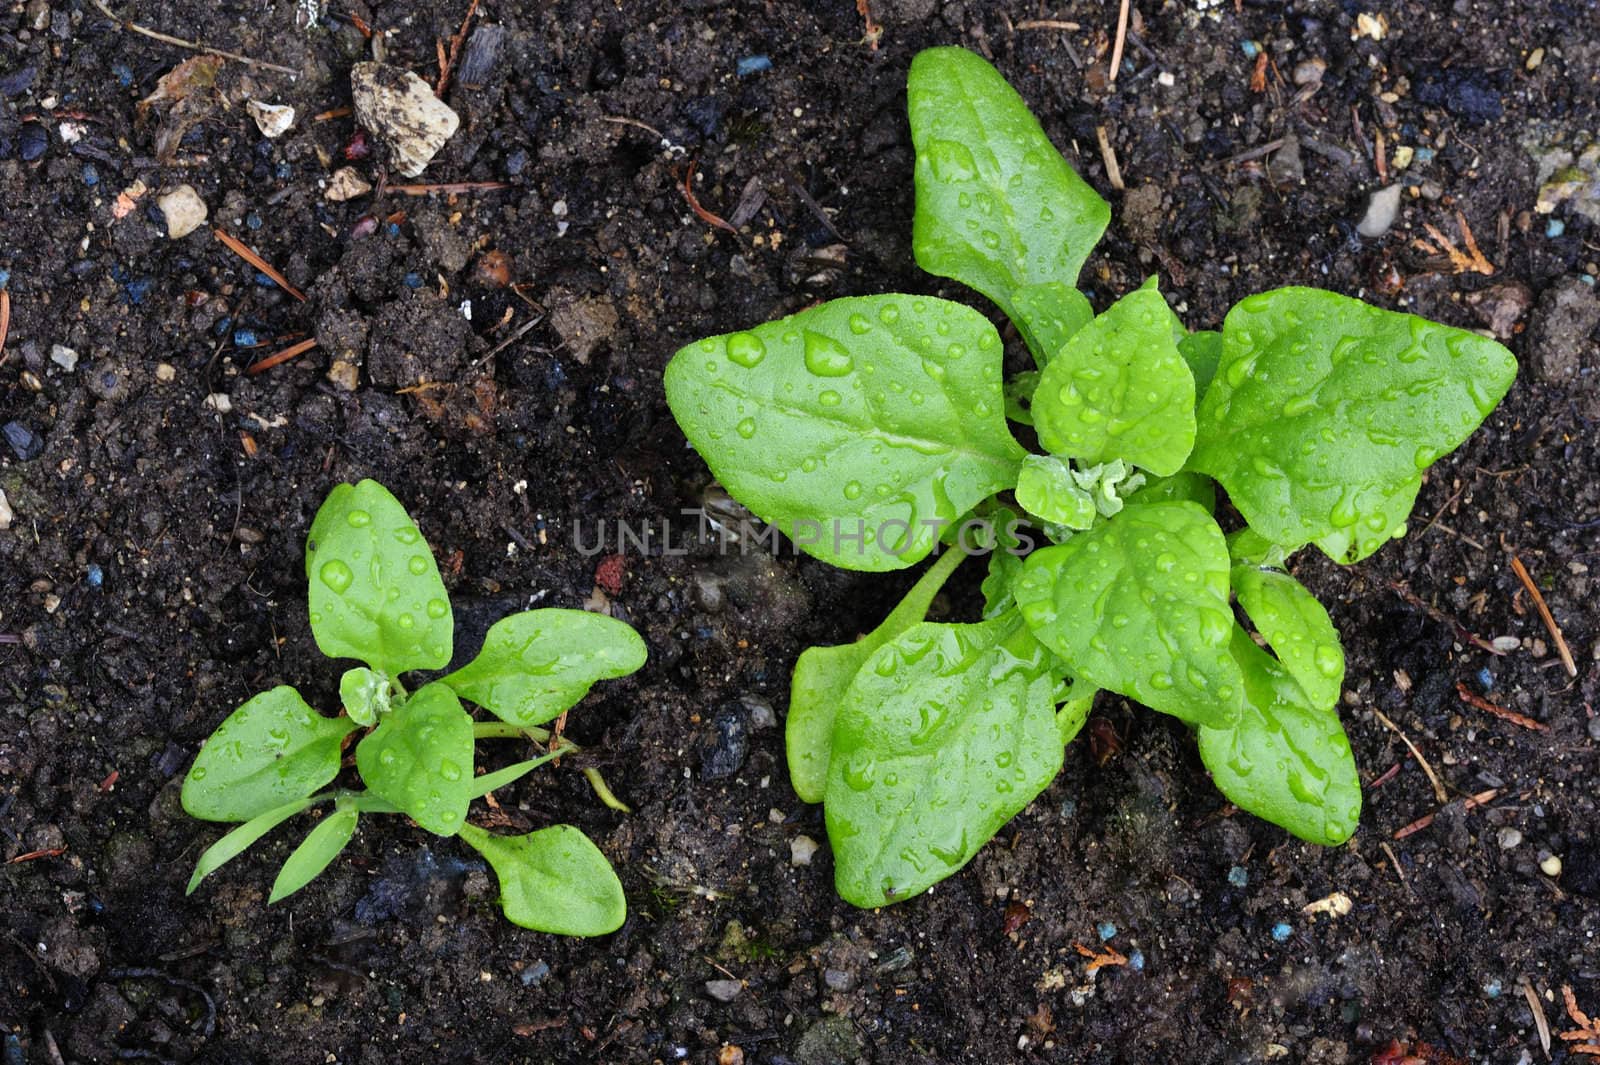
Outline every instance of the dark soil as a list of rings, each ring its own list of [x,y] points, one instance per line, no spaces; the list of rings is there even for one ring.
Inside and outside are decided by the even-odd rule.
[[[1596,462],[1595,223],[1566,205],[1540,217],[1532,146],[1579,146],[1600,112],[1600,11],[1591,0],[1374,3],[1388,27],[1352,40],[1362,3],[1145,2],[1115,87],[1105,77],[1116,4],[875,0],[876,50],[853,3],[482,3],[478,20],[508,31],[488,76],[446,93],[463,125],[419,181],[508,181],[506,190],[328,203],[322,189],[352,140],[353,118],[313,116],[349,104],[348,69],[372,50],[347,13],[387,33],[387,56],[431,80],[467,4],[355,3],[303,31],[292,2],[125,4],[153,27],[302,70],[299,79],[229,61],[176,126],[172,106],[136,107],[189,52],[123,31],[86,0],[28,0],[0,14],[0,255],[13,311],[0,374],[0,485],[16,517],[0,540],[0,1012],[6,1061],[641,1062],[1367,1061],[1394,1041],[1472,1062],[1545,1061],[1526,986],[1555,1034],[1568,1028],[1560,988],[1600,1014],[1600,818],[1596,809]],[[397,492],[435,547],[468,630],[522,606],[596,604],[595,522],[659,522],[715,497],[662,401],[660,371],[677,346],[831,297],[898,289],[970,297],[914,268],[904,76],[916,49],[957,42],[991,55],[1117,214],[1084,279],[1099,307],[1155,271],[1192,327],[1214,327],[1236,299],[1277,284],[1316,284],[1475,328],[1498,308],[1525,369],[1499,412],[1429,476],[1407,539],[1348,571],[1305,553],[1297,573],[1329,603],[1349,653],[1347,724],[1368,790],[1362,829],[1346,847],[1319,850],[1226,806],[1175,723],[1103,698],[1102,765],[1076,742],[1060,779],[965,870],[925,896],[881,912],[854,911],[833,895],[828,849],[794,867],[789,842],[826,833],[785,782],[781,723],[789,669],[801,648],[866,632],[911,579],[837,572],[808,559],[631,550],[601,574],[610,610],[646,633],[652,660],[636,677],[600,686],[569,724],[635,814],[606,810],[571,761],[501,793],[511,824],[578,823],[615,861],[629,893],[628,924],[602,941],[562,940],[509,926],[476,856],[393,818],[371,818],[328,876],[271,910],[265,892],[296,834],[282,832],[184,898],[193,860],[219,833],[180,812],[180,779],[203,737],[248,695],[285,681],[331,709],[340,666],[319,658],[307,628],[301,550],[311,514],[333,484],[370,475]],[[1359,238],[1381,132],[1389,178],[1413,187],[1386,237]],[[154,201],[185,182],[210,206],[208,225],[172,241]],[[1517,554],[1542,589],[1578,663],[1574,680],[1508,563]],[[246,240],[309,296],[298,303],[214,240],[213,223]],[[265,141],[242,106],[248,96],[296,106],[294,129]],[[1455,273],[1425,225],[1464,247],[1466,224],[1495,273]],[[743,224],[738,239],[697,219],[681,189],[692,160],[700,203]],[[255,377],[245,366],[308,332],[321,347]],[[1373,711],[1393,719],[1437,772],[1452,801],[1441,808],[1419,764]],[[1457,685],[1546,725],[1534,732],[1465,704]],[[971,618],[976,574],[965,574],[939,607]],[[1108,921],[1109,946],[1143,963],[1088,970]],[[1342,919],[1300,912],[1338,890],[1355,904]],[[1104,125],[1128,190],[1114,190],[1095,138]],[[1314,94],[1295,78],[1309,59],[1327,63]],[[135,180],[149,188],[119,221],[113,207]],[[731,1003],[710,997],[707,980],[743,981]],[[353,392],[327,377],[335,359],[356,367]],[[1496,657],[1466,634],[1522,640]],[[350,163],[377,185],[384,151]]]

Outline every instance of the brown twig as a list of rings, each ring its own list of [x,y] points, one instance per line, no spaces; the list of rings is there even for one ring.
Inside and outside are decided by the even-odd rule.
[[[1098,953],[1080,943],[1075,942],[1073,946],[1079,954],[1090,959],[1089,963],[1085,970],[1086,974],[1092,974],[1102,967],[1126,965],[1128,959],[1114,948],[1107,946],[1103,952]]]
[[[1114,85],[1117,78],[1124,50],[1130,14],[1130,0],[1121,0],[1117,27],[1110,64],[1108,81]]]
[[[3,366],[9,357],[4,350],[9,328],[11,313],[11,303],[8,290],[0,288],[0,366]]]
[[[1568,1042],[1581,1042],[1582,1045],[1568,1047],[1571,1052],[1600,1057],[1600,1023],[1588,1017],[1578,1006],[1575,996],[1570,985],[1562,985],[1562,992],[1567,1016],[1579,1028],[1561,1033],[1558,1038]]]
[[[256,59],[199,42],[191,41],[160,32],[116,15],[103,0],[92,0],[96,7],[125,30],[168,44],[200,53],[210,53],[255,67],[272,70],[286,74],[297,79],[299,72],[292,68]]]
[[[1075,22],[1051,19],[1033,19],[1019,22],[1014,26],[1017,31],[1046,30],[1053,30],[1071,32],[1081,29],[1081,25]]]
[[[1429,813],[1394,833],[1392,838],[1398,840],[1406,837],[1430,826],[1435,821],[1436,813]],[[1499,793],[1499,789],[1489,789],[1464,799],[1461,807],[1465,811],[1473,809],[1493,800]]]
[[[1380,722],[1398,735],[1422,768],[1430,782],[1437,800],[1441,804],[1448,802],[1448,795],[1440,780],[1419,749],[1399,727],[1380,711],[1375,708],[1371,711]]]
[[[317,343],[316,337],[309,337],[264,358],[250,365],[246,370],[247,375],[255,375],[282,364],[316,347]]]
[[[682,188],[686,201],[695,215],[705,223],[724,230],[738,237],[738,231],[729,222],[703,207],[699,202],[692,188],[693,179],[697,166],[698,160],[691,160],[686,170]]]
[[[1533,600],[1542,621],[1554,641],[1563,666],[1569,677],[1577,677],[1577,671],[1575,662],[1562,632],[1555,620],[1542,594],[1518,556],[1514,552],[1511,556],[1511,563],[1513,570]]]
[[[1096,126],[1096,137],[1104,165],[1107,172],[1107,177],[1114,189],[1121,190],[1125,188],[1117,157],[1114,148],[1110,142],[1107,130],[1104,125]]]
[[[668,140],[661,131],[639,120],[624,116],[601,115],[601,119],[607,122],[632,126],[651,134],[661,141]]]
[[[1520,987],[1533,1015],[1541,1046],[1548,1060],[1551,1047],[1551,1035],[1548,1022],[1539,997],[1530,980],[1526,976],[1519,978]]]
[[[416,197],[437,194],[456,194],[479,191],[491,191],[513,187],[509,183],[492,181],[477,181],[475,182],[464,182],[425,184],[387,185],[387,191]]]
[[[477,9],[479,0],[471,0],[458,32],[451,40],[448,58],[441,61],[441,73],[436,86],[436,95],[442,98],[448,86],[451,72],[454,67],[465,39],[469,23]],[[442,43],[440,49],[442,54]]]
[[[219,227],[215,227],[213,231],[214,236],[232,251],[273,281],[286,292],[298,301],[304,302],[307,298],[302,292],[289,283],[285,277],[249,247]]]
[[[1394,581],[1389,584],[1390,589],[1406,603],[1422,611],[1437,623],[1450,626],[1458,638],[1488,653],[1498,656],[1503,656],[1507,653],[1497,648],[1490,642],[1467,630],[1462,624],[1439,609],[1421,599],[1402,582]],[[1440,529],[1447,528],[1439,524]]]
[[[1537,731],[1548,731],[1548,726],[1530,717],[1492,703],[1468,689],[1464,683],[1458,682],[1456,686],[1460,700],[1469,705],[1494,715],[1526,729]]]
[[[313,122],[322,122],[350,115],[353,113],[353,108],[349,106],[341,106],[326,110],[313,116]]]
[[[66,852],[67,848],[63,845],[62,847],[34,850],[11,858],[6,864],[17,864],[43,858],[58,856]]]
[[[864,21],[864,41],[869,44],[870,50],[877,51],[883,32],[883,26],[875,21],[872,16],[870,10],[869,0],[856,0],[856,6],[858,13]]]

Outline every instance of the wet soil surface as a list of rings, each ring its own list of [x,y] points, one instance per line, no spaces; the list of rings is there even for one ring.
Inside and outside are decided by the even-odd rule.
[[[0,262],[12,317],[0,368],[0,1017],[7,1061],[1193,1062],[1546,1061],[1533,1004],[1554,1034],[1570,1028],[1560,991],[1600,1014],[1600,815],[1596,811],[1596,264],[1600,232],[1580,196],[1538,214],[1541,157],[1570,153],[1594,134],[1600,13],[1592,2],[1139,3],[1114,86],[1106,75],[1117,4],[873,0],[877,48],[850,0],[815,3],[483,3],[473,22],[505,30],[494,55],[444,94],[462,125],[417,182],[506,182],[505,189],[332,201],[325,196],[334,169],[380,185],[385,144],[352,144],[349,73],[381,30],[388,59],[434,81],[437,42],[458,31],[466,5],[338,4],[306,29],[313,1],[135,4],[127,12],[156,28],[298,70],[299,78],[229,60],[178,99],[138,105],[190,53],[125,30],[82,0],[27,0],[0,13]],[[1348,570],[1306,553],[1296,573],[1329,604],[1349,652],[1346,721],[1367,789],[1361,832],[1346,847],[1319,850],[1224,805],[1177,724],[1105,697],[1059,779],[964,870],[927,895],[879,913],[844,906],[833,893],[821,811],[796,799],[781,751],[787,675],[796,654],[870,630],[910,579],[831,571],[810,559],[720,553],[714,543],[590,554],[600,524],[680,522],[679,509],[719,502],[662,401],[661,371],[689,339],[766,319],[832,296],[902,290],[974,299],[911,260],[911,158],[903,77],[917,49],[958,42],[993,57],[1074,164],[1113,204],[1115,221],[1084,274],[1098,307],[1155,273],[1192,328],[1211,327],[1244,295],[1279,284],[1317,284],[1462,326],[1499,329],[1524,363],[1505,403],[1469,443],[1434,467],[1409,536]],[[290,902],[264,905],[274,868],[296,835],[282,833],[184,896],[192,861],[218,834],[178,805],[184,769],[208,732],[249,694],[283,682],[331,710],[340,666],[322,659],[308,634],[301,549],[311,514],[333,484],[370,476],[410,507],[441,561],[467,632],[528,604],[607,607],[646,635],[652,660],[636,677],[603,685],[573,714],[568,728],[635,812],[606,810],[585,786],[579,761],[539,772],[500,795],[504,824],[583,826],[615,862],[629,893],[630,918],[617,934],[574,942],[519,930],[499,916],[491,875],[467,850],[395,819],[369,818],[346,857]],[[1509,562],[1520,556],[1558,621],[1577,667],[1573,678]],[[189,184],[209,218],[173,240],[157,200]],[[302,303],[210,235],[218,225],[255,248],[307,296]],[[1372,191],[1401,183],[1398,219],[1375,237],[1357,233]],[[248,98],[294,106],[294,127],[267,140],[244,107]],[[971,619],[976,574],[959,575],[936,609]],[[302,334],[319,346],[252,376],[244,368]],[[1529,718],[1525,728],[1467,704],[1457,687]],[[1458,270],[1443,242],[1469,262],[1467,229],[1493,273]],[[685,174],[703,208],[736,222],[737,238],[695,217]],[[1301,909],[1339,891],[1354,903],[1347,917]],[[1444,804],[1384,713],[1421,751],[1449,801]],[[796,865],[790,844],[805,836],[825,844]]]

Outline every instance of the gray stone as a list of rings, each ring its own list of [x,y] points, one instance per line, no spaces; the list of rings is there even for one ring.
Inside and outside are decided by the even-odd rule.
[[[1593,287],[1571,277],[1563,279],[1544,292],[1535,311],[1529,348],[1534,367],[1541,378],[1551,384],[1568,385],[1575,383],[1582,369],[1585,353],[1593,350],[1589,337],[1600,322],[1600,296]]]
[[[384,64],[368,62],[356,64],[351,73],[352,102],[359,124],[371,131],[388,147],[395,170],[404,177],[418,177],[460,125],[457,114],[437,97],[427,82],[408,70]]]
[[[717,979],[706,982],[705,989],[710,997],[720,1002],[731,1002],[742,993],[743,985],[741,981],[730,979]]]
[[[1371,194],[1365,215],[1357,226],[1358,233],[1363,237],[1374,238],[1383,236],[1391,229],[1398,214],[1401,200],[1402,186],[1395,184],[1378,190]]]

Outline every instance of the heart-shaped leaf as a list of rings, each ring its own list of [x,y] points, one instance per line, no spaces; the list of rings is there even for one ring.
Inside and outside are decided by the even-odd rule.
[[[356,750],[357,767],[370,792],[395,805],[424,828],[439,835],[454,835],[461,827],[471,800],[473,784],[474,729],[471,717],[465,712],[454,692],[446,684],[435,682],[420,689],[385,716],[376,729],[363,738]]]
[[[335,487],[319,509],[308,534],[306,554],[311,629],[320,649],[331,658],[356,658],[392,678],[408,670],[443,668],[451,658],[453,623],[448,597],[429,547],[400,503],[379,483],[367,480]]]
[[[291,801],[308,796],[331,781],[339,773],[342,739],[357,727],[354,721],[324,717],[313,710],[291,686],[280,686],[253,697],[232,713],[210,736],[183,782],[181,799],[184,809],[192,816],[211,821],[247,821]]]
[[[514,924],[537,931],[574,936],[599,936],[618,930],[626,916],[626,902],[622,886],[605,855],[578,829],[568,825],[556,825],[516,837],[494,836],[474,826],[463,825],[460,836],[483,855],[495,870],[501,886],[501,903],[504,914]]]
[[[578,610],[540,609],[506,617],[491,627],[475,660],[442,680],[462,698],[483,707],[509,723],[526,728],[549,722],[582,699],[597,681],[625,676],[638,670],[646,661],[647,649],[637,632],[625,623],[603,615]]]

